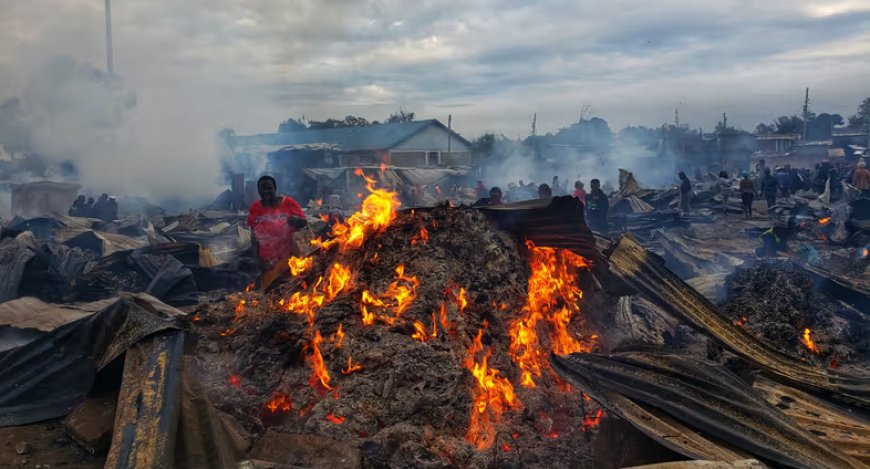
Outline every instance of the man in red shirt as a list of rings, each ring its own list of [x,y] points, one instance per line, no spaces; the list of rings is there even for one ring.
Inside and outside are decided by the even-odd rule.
[[[251,206],[247,220],[247,224],[252,230],[252,250],[262,263],[264,270],[271,267],[280,262],[286,262],[293,254],[293,234],[299,229],[308,225],[305,215],[298,203],[290,197],[277,195],[277,185],[275,179],[270,176],[263,176],[258,181],[258,190],[261,200],[256,202]]]

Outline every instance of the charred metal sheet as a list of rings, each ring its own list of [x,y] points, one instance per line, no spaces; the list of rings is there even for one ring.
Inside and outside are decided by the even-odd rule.
[[[751,459],[732,462],[703,460],[705,461],[679,461],[632,467],[627,469],[764,469],[769,467],[756,460]]]
[[[143,340],[127,351],[112,438],[112,443],[104,467],[116,469],[150,469],[173,468],[173,464],[180,410],[184,334],[180,331],[167,331]]]
[[[849,456],[815,436],[758,395],[738,377],[720,365],[687,356],[660,352],[644,351],[609,355],[581,354],[552,357],[554,369],[563,377],[584,390],[591,383],[642,404],[661,410],[676,420],[700,433],[732,446],[762,460],[797,468],[867,468],[865,464]]]
[[[723,316],[713,304],[664,266],[662,259],[648,251],[629,235],[624,235],[610,254],[609,270],[630,286],[663,308],[667,312],[715,338],[734,353],[757,364],[793,384],[811,390],[824,390],[838,400],[870,409],[870,379],[809,366],[750,335]]]
[[[16,348],[0,352],[0,427],[21,425],[66,415],[87,396],[96,373],[144,337],[159,331],[176,328],[174,317],[183,313],[143,294],[126,294],[97,313],[61,326]]]
[[[596,264],[600,257],[595,247],[595,238],[585,221],[583,206],[576,198],[569,196],[562,196],[549,199],[534,200],[494,206],[480,207],[483,212],[503,229],[513,232],[523,238],[531,241],[540,246],[568,249],[591,260]]]
[[[807,275],[813,279],[814,285],[822,291],[840,300],[844,301],[857,309],[863,313],[870,314],[870,291],[864,286],[843,275],[813,266],[794,256],[786,255],[795,265],[804,270]]]
[[[804,428],[851,456],[870,465],[870,421],[853,412],[849,412],[821,399],[789,386],[778,383],[763,376],[757,376],[752,387],[770,403],[795,420]]]

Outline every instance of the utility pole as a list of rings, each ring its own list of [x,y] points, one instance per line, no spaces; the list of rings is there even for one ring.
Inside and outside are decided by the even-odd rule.
[[[537,113],[534,113],[533,117],[532,128],[532,137],[535,137],[536,135],[536,123]]]
[[[448,150],[447,148],[448,157],[451,152],[452,140],[452,114],[449,114],[448,117]]]
[[[726,129],[727,131],[727,117],[726,113],[723,113],[723,133]]]
[[[678,129],[680,124],[679,119],[679,111],[678,106],[675,106],[675,125]]]
[[[112,40],[111,17],[111,0],[105,0],[105,20],[106,36],[107,72],[109,76],[114,76],[113,57]]]
[[[808,111],[809,93],[809,89],[807,86],[805,96],[805,102],[803,108],[803,128],[802,138],[805,142],[807,138],[807,131]]]

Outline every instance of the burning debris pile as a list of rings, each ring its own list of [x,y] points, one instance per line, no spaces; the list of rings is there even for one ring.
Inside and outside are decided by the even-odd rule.
[[[205,369],[215,404],[238,417],[250,429],[260,434],[268,426],[284,432],[315,434],[360,443],[366,465],[432,467],[451,465],[482,467],[497,461],[513,461],[527,466],[572,467],[588,457],[589,432],[604,415],[600,408],[550,370],[550,355],[592,351],[597,338],[585,322],[578,279],[589,266],[588,260],[567,250],[544,247],[523,241],[502,230],[480,210],[442,206],[422,211],[397,211],[396,194],[374,188],[369,179],[369,194],[359,213],[333,228],[329,240],[314,240],[321,250],[310,257],[290,259],[290,280],[265,294],[250,291],[197,313],[191,326],[200,338],[196,351]]]
[[[865,338],[867,325],[861,312],[843,302],[833,300],[821,292],[806,273],[787,260],[776,259],[760,261],[751,268],[739,269],[729,280],[729,299],[723,307],[723,313],[746,331],[774,344],[781,350],[792,352],[808,360],[835,368],[842,362],[859,362],[866,359],[868,351]]]

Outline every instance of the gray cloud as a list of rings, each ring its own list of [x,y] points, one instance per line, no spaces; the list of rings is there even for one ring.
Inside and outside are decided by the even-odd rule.
[[[554,130],[573,121],[582,105],[589,104],[615,128],[630,124],[657,125],[672,119],[674,105],[680,102],[682,119],[710,129],[725,111],[731,121],[748,129],[769,116],[798,111],[804,86],[811,86],[818,110],[849,113],[868,92],[865,78],[870,75],[870,1],[730,1],[715,2],[618,0],[607,2],[556,0],[529,2],[514,0],[432,0],[410,3],[397,0],[191,0],[186,2],[118,0],[114,4],[116,68],[138,97],[140,104],[131,117],[145,121],[180,148],[187,133],[194,132],[198,143],[226,124],[243,133],[270,131],[285,117],[306,115],[312,119],[357,114],[379,119],[400,106],[416,111],[419,116],[444,118],[452,112],[456,128],[470,136],[493,130],[512,136],[526,135],[532,113],[539,112],[539,129]],[[14,96],[26,85],[37,66],[52,56],[66,55],[97,66],[104,64],[101,2],[78,0],[43,0],[38,2],[0,1],[0,96]]]

